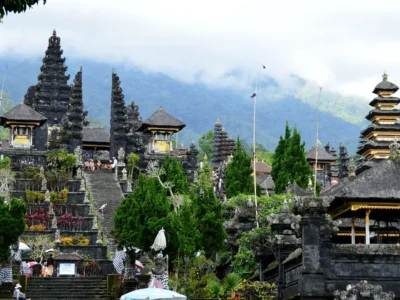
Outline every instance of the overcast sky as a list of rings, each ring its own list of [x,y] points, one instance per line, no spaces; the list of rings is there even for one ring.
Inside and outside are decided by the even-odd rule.
[[[349,95],[356,94],[371,99],[373,87],[379,82],[384,71],[388,72],[391,81],[400,85],[400,1],[328,1],[288,1],[250,0],[246,1],[226,0],[155,0],[48,0],[46,5],[41,4],[23,14],[6,16],[0,26],[0,56],[4,58],[15,58],[17,54],[25,58],[43,56],[48,38],[55,28],[62,41],[62,46],[68,60],[78,57],[138,66],[146,70],[163,72],[176,78],[188,81],[199,80],[211,83],[228,84],[236,81],[225,75],[233,70],[242,70],[250,79],[264,63],[267,74],[282,81],[291,73],[320,84],[325,88]]]

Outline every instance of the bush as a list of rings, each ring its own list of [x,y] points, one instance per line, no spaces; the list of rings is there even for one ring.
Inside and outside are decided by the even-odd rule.
[[[73,245],[73,238],[69,237],[63,237],[65,238],[61,238],[60,240],[63,245]]]
[[[85,238],[82,234],[78,236],[80,237],[67,237],[61,238],[61,243],[64,245],[70,246],[74,245],[83,246],[88,246],[89,244],[89,239]]]
[[[64,188],[60,193],[58,193],[54,191],[50,192],[50,201],[53,203],[66,203],[68,199],[68,190]]]
[[[40,203],[44,202],[45,198],[45,194],[43,193],[27,190],[26,190],[25,194],[27,202],[30,203]]]
[[[2,158],[4,159],[0,159],[0,169],[8,169],[10,167],[11,163],[11,159],[7,157]]]
[[[46,229],[46,226],[43,224],[39,224],[37,225],[33,225],[28,228],[28,230],[35,231],[42,231]],[[26,223],[26,227],[28,226]]]

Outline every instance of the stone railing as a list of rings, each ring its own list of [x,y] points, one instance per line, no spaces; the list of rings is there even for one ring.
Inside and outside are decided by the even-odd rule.
[[[47,151],[38,151],[18,149],[4,149],[0,150],[0,154],[10,158],[11,160],[11,165],[13,170],[18,170],[25,166],[45,166],[47,163]]]
[[[392,244],[339,244],[335,244],[332,248],[332,254],[337,255],[347,254],[360,255],[400,255],[400,245]]]

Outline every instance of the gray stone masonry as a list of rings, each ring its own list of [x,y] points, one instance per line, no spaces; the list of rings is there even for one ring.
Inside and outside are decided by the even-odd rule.
[[[94,207],[97,212],[97,217],[103,231],[104,238],[106,239],[107,247],[112,259],[114,258],[116,247],[114,240],[110,234],[114,227],[114,213],[124,197],[124,195],[114,173],[115,172],[105,172],[92,172],[86,173],[87,186],[88,186]],[[107,204],[103,215],[98,210],[103,204]]]

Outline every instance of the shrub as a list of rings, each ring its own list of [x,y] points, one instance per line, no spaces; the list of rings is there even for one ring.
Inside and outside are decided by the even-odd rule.
[[[39,225],[34,225],[30,226],[28,230],[35,231],[41,231],[46,229],[46,226],[43,224],[37,224]],[[26,226],[27,228],[27,223]]]
[[[2,158],[4,159],[0,159],[0,169],[8,169],[10,167],[11,163],[11,159],[7,157]]]
[[[68,196],[68,191],[65,187],[60,193],[60,197],[62,202],[65,203],[67,202]]]
[[[65,237],[60,239],[62,244],[65,245],[73,245],[73,238],[69,237]]]
[[[34,202],[40,203],[44,202],[45,198],[45,194],[43,193],[27,190],[26,191],[25,195],[28,203],[36,203]]]

